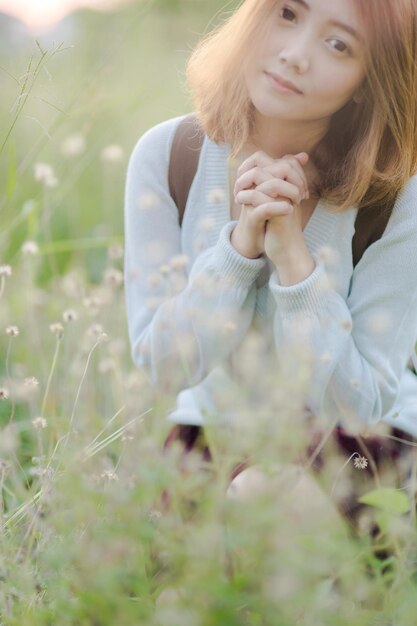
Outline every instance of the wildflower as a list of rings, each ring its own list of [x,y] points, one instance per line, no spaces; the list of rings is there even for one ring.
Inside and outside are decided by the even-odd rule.
[[[47,187],[56,187],[58,183],[52,168],[49,164],[39,162],[34,164],[34,176],[35,180],[42,183]]]
[[[32,424],[35,429],[42,429],[46,428],[47,424],[47,420],[43,417],[38,416],[32,420]]]
[[[389,315],[385,312],[378,312],[373,315],[368,321],[368,327],[370,332],[376,334],[383,334],[388,331],[391,326],[391,321]]]
[[[108,255],[111,260],[118,260],[123,258],[124,254],[124,250],[122,246],[117,244],[114,244],[108,248]]]
[[[69,135],[61,144],[61,154],[68,156],[76,156],[80,154],[85,151],[86,145],[85,138],[80,133]]]
[[[332,356],[330,352],[325,352],[320,356],[320,360],[321,362],[326,364],[331,363],[332,359]]]
[[[66,323],[77,320],[78,318],[77,312],[71,309],[68,309],[63,312],[63,321]]]
[[[352,329],[352,321],[349,319],[344,319],[340,324],[341,328],[347,331],[351,331]]]
[[[158,206],[160,202],[160,198],[156,193],[152,191],[147,192],[143,193],[139,196],[138,204],[141,209],[152,209]]]
[[[6,328],[6,335],[10,337],[14,337],[18,335],[19,335],[19,331],[18,327],[14,325],[11,325]]]
[[[218,188],[211,190],[208,195],[208,201],[212,204],[219,204],[224,201],[225,197],[225,193],[223,189],[219,188]]]
[[[122,339],[115,339],[109,344],[108,349],[109,354],[110,354],[114,356],[122,354],[126,351],[126,344],[124,340]]]
[[[11,463],[4,459],[0,459],[0,474],[4,475],[5,474],[10,471],[11,467]]]
[[[366,468],[368,464],[368,460],[363,456],[357,456],[356,458],[355,456],[353,463],[355,468],[358,469],[364,469]]]
[[[112,470],[105,470],[105,471],[101,473],[100,477],[106,480],[111,481],[117,481],[119,480],[117,474]]]
[[[0,265],[0,277],[6,276],[9,277],[12,275],[12,269],[10,265]]]
[[[50,327],[50,331],[58,337],[56,338],[60,338],[62,337],[64,332],[64,328],[62,324],[60,323],[51,323],[49,329]]]
[[[101,324],[95,323],[91,325],[88,330],[88,333],[90,336],[97,337],[103,334],[103,328]]]
[[[103,303],[102,299],[95,295],[91,296],[86,296],[83,300],[83,304],[86,308],[91,309],[98,309]]]
[[[162,514],[158,509],[153,508],[153,509],[150,510],[148,514],[148,517],[151,522],[155,522],[161,518]]]
[[[24,386],[31,388],[35,388],[38,387],[39,383],[39,381],[34,377],[28,377],[24,379]]]
[[[200,220],[199,225],[199,226],[203,231],[208,232],[212,231],[215,225],[215,221],[213,217],[207,216]]]
[[[176,255],[171,258],[169,264],[173,270],[180,270],[184,269],[187,265],[189,260],[187,255],[183,254],[179,254],[181,255]]]
[[[101,158],[103,161],[110,162],[114,163],[119,161],[123,158],[124,152],[121,146],[115,144],[111,144],[104,148],[101,153]]]
[[[0,387],[0,400],[7,400],[9,397],[9,391],[8,389],[4,387]]]
[[[104,359],[99,363],[98,368],[99,372],[102,373],[107,373],[115,370],[116,366],[115,362],[111,357]]]
[[[108,340],[108,335],[103,330],[103,326],[102,328],[101,324],[96,323],[89,327],[89,328],[87,332],[89,336],[93,337],[94,338],[100,343],[104,342]]]
[[[40,467],[33,467],[29,469],[29,473],[32,475],[41,477],[45,477],[51,479],[53,476],[53,469],[49,467],[44,468]]]
[[[325,264],[331,265],[335,265],[339,259],[339,255],[337,250],[330,246],[326,245],[319,248],[317,252],[317,255],[319,259],[323,260]]]
[[[171,269],[169,265],[165,264],[164,264],[159,267],[161,268],[159,268],[162,275],[166,275],[170,273]]]
[[[162,280],[162,278],[160,274],[152,273],[154,274],[150,274],[147,279],[148,283],[151,287],[157,287],[161,284]]]
[[[115,268],[110,268],[108,269],[107,269],[104,275],[104,281],[111,286],[115,287],[121,285],[123,282],[123,273],[119,270]]]
[[[23,254],[30,255],[34,255],[38,254],[39,250],[38,244],[36,242],[31,240],[28,240],[23,244],[21,249]]]
[[[227,334],[235,332],[237,328],[237,326],[235,322],[231,320],[229,320],[223,323],[221,330],[224,331],[222,332]]]

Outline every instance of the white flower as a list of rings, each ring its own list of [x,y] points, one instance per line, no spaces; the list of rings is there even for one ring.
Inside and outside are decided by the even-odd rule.
[[[30,255],[34,255],[38,254],[39,250],[38,244],[34,241],[29,240],[25,242],[24,243],[21,249],[23,254]]]
[[[138,204],[141,209],[152,209],[156,207],[160,204],[160,198],[155,192],[151,191],[147,191],[139,195]]]
[[[84,152],[86,148],[86,142],[84,136],[78,133],[79,134],[73,134],[64,139],[61,145],[61,154],[68,156],[76,156]]]
[[[330,352],[325,352],[320,356],[320,361],[323,363],[327,363],[325,364],[331,363],[332,359],[332,356]]]
[[[207,216],[206,216],[199,221],[199,226],[202,231],[206,232],[210,232],[214,229],[215,225],[215,221],[213,217]]]
[[[63,321],[66,323],[70,323],[68,322],[74,321],[78,319],[78,315],[75,310],[70,309],[63,311]]]
[[[170,259],[169,264],[173,270],[179,270],[184,269],[187,265],[189,261],[189,259],[187,255],[183,254],[179,254],[174,256]]]
[[[368,460],[363,456],[357,456],[356,458],[355,456],[353,463],[355,468],[358,469],[364,469],[366,468],[368,464]]]
[[[4,387],[0,387],[0,400],[7,400],[9,397],[9,391],[8,389]]]
[[[104,280],[108,285],[116,287],[116,286],[120,286],[123,282],[123,272],[115,268],[108,268],[105,272],[104,276]]]
[[[101,153],[101,160],[108,162],[117,162],[121,160],[124,156],[124,152],[121,146],[116,144],[111,144],[104,148]]]
[[[99,363],[98,368],[99,372],[104,374],[115,370],[116,365],[114,360],[110,357],[104,359]]]
[[[219,204],[224,201],[225,197],[225,193],[223,189],[219,188],[218,188],[211,190],[208,195],[208,199],[209,203],[214,204]]]
[[[47,420],[43,417],[38,416],[32,420],[32,424],[35,429],[42,429],[46,428],[47,424]]]
[[[31,388],[35,388],[38,387],[39,383],[39,381],[34,377],[28,377],[24,379],[24,386]]]
[[[49,327],[51,332],[57,336],[58,338],[62,337],[62,336],[64,332],[64,328],[62,324],[60,323],[51,323]]]
[[[124,254],[124,247],[118,244],[113,244],[115,245],[111,245],[108,249],[108,255],[111,260],[118,260],[123,258]]]
[[[12,275],[12,269],[10,265],[0,265],[0,277],[4,276],[8,276],[8,277]]]
[[[34,176],[35,180],[42,183],[47,187],[57,187],[58,181],[55,176],[54,172],[52,168],[49,164],[39,162],[34,164]]]
[[[19,335],[19,331],[18,327],[14,325],[11,325],[6,328],[6,335],[10,337],[14,337],[18,335]]]
[[[324,245],[318,249],[317,254],[318,258],[323,260],[326,264],[331,265],[335,265],[339,260],[339,255],[338,251],[334,248],[328,245]]]
[[[106,470],[100,474],[101,478],[108,480],[109,482],[112,481],[117,481],[119,480],[117,474],[112,470]]]

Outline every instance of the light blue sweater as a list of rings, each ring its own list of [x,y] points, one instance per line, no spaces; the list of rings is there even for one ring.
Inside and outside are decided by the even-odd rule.
[[[230,243],[230,235],[237,222],[231,220],[229,197],[229,144],[215,143],[205,136],[196,175],[191,188],[181,229],[178,222],[178,210],[169,193],[168,182],[169,155],[175,129],[184,116],[179,116],[160,123],[146,131],[135,144],[128,166],[125,191],[125,289],[129,332],[134,362],[147,373],[153,386],[173,394],[176,404],[167,419],[172,422],[203,424],[209,414],[220,420],[239,419],[233,408],[221,399],[222,391],[233,385],[236,359],[253,331],[262,336],[281,371],[309,371],[305,402],[311,410],[346,423],[354,420],[371,425],[381,419],[417,436],[417,377],[406,367],[417,341],[417,176],[410,179],[398,198],[383,237],[367,249],[354,270],[351,247],[357,208],[333,214],[329,205],[321,199],[304,230],[305,240],[317,266],[305,280],[290,286],[281,286],[276,270],[267,257],[249,259],[239,254]],[[262,367],[259,359],[252,367]]]

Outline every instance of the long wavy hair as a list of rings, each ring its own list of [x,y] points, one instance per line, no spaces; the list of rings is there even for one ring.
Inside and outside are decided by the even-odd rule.
[[[367,70],[359,104],[352,100],[333,115],[327,133],[310,155],[319,171],[318,194],[337,206],[337,212],[352,207],[390,206],[405,183],[417,170],[417,0],[350,0],[355,3],[367,36]],[[200,125],[211,140],[231,145],[231,158],[236,157],[251,137],[254,130],[254,108],[244,81],[245,61],[268,31],[273,13],[279,4],[278,0],[245,0],[231,15],[200,39],[190,56],[186,68],[186,81]]]

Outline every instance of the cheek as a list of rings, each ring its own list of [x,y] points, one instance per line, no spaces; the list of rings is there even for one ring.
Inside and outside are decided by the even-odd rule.
[[[325,96],[328,101],[344,103],[348,101],[354,94],[360,85],[363,77],[362,73],[356,72],[351,72],[341,73],[340,68],[327,73],[320,82],[320,88],[317,84],[317,96]]]

